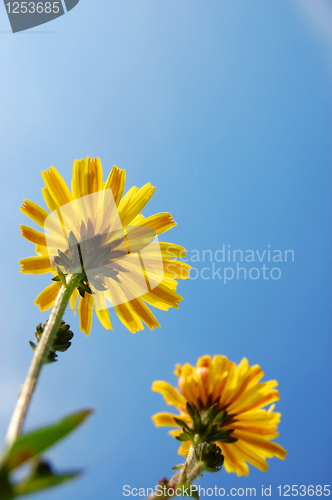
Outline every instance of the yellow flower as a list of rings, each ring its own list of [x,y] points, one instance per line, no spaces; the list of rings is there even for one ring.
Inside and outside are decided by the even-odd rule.
[[[74,311],[80,293],[78,308],[81,330],[87,334],[91,331],[93,309],[101,323],[107,329],[112,329],[108,307],[108,303],[112,304],[119,319],[133,333],[144,329],[144,322],[151,330],[160,325],[148,305],[165,311],[171,307],[178,308],[182,297],[176,292],[177,280],[189,278],[190,266],[175,259],[186,255],[184,247],[175,244],[156,241],[155,237],[177,225],[170,213],[159,213],[146,218],[140,213],[156,189],[149,183],[140,188],[132,187],[123,195],[125,184],[126,172],[114,166],[104,182],[102,167],[99,157],[74,160],[71,191],[62,177],[54,167],[42,172],[45,185],[41,191],[50,213],[31,201],[25,199],[21,211],[44,229],[43,233],[22,224],[21,231],[23,236],[35,245],[36,256],[20,260],[22,273],[35,274],[51,273],[58,280],[70,272],[82,273],[82,282],[71,298],[70,305]],[[34,301],[42,312],[53,306],[61,283],[55,281],[44,289]],[[77,270],[77,262],[81,264],[81,269]]]
[[[263,471],[268,469],[266,459],[275,456],[281,459],[285,458],[286,452],[281,446],[271,440],[278,436],[277,427],[281,414],[273,411],[275,405],[270,404],[280,399],[276,389],[277,381],[259,382],[264,374],[258,365],[250,366],[245,358],[237,365],[225,356],[203,356],[198,359],[196,367],[186,364],[182,366],[178,365],[174,373],[178,376],[178,389],[163,381],[155,381],[152,386],[152,390],[161,393],[168,404],[175,406],[180,414],[162,413],[155,414],[152,418],[156,426],[174,426],[178,428],[169,432],[183,442],[179,449],[179,454],[186,455],[191,445],[199,444],[199,436],[194,434],[197,430],[197,423],[194,424],[194,413],[199,415],[203,435],[201,441],[209,441],[206,437],[207,433],[217,433],[225,439],[213,439],[221,449],[225,458],[224,467],[229,472],[235,472],[238,476],[249,474],[247,462]],[[193,429],[194,440],[189,441],[190,433]],[[215,416],[214,425],[208,426],[211,421]],[[263,409],[266,405],[272,405],[267,409]],[[182,420],[184,429],[180,429]],[[174,418],[181,420],[177,423]]]

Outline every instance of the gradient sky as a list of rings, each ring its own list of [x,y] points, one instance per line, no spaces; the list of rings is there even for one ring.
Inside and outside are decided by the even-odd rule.
[[[266,474],[252,467],[246,479],[224,472],[206,475],[200,481],[201,486],[254,487],[274,485],[274,498],[279,484],[329,485],[331,465],[331,285],[331,143],[332,3],[323,1],[197,0],[82,0],[74,10],[51,23],[26,32],[11,34],[4,6],[0,6],[1,215],[1,243],[0,430],[2,439],[31,358],[28,341],[33,339],[35,325],[46,318],[33,303],[40,290],[49,284],[49,276],[20,275],[18,259],[33,255],[33,246],[21,238],[18,226],[29,222],[18,210],[24,197],[42,204],[40,171],[54,165],[69,182],[74,158],[100,155],[106,174],[114,164],[127,170],[128,187],[152,182],[158,189],[144,211],[145,216],[161,211],[170,211],[179,225],[161,238],[186,246],[190,255],[224,248],[262,251],[269,249],[294,250],[295,261],[279,263],[281,279],[236,280],[202,279],[202,268],[209,277],[213,262],[191,262],[198,278],[180,282],[179,291],[185,298],[179,310],[156,313],[162,328],[130,334],[113,315],[114,331],[105,331],[96,320],[89,339],[78,330],[78,321],[69,310],[65,316],[75,333],[73,347],[54,365],[45,367],[26,422],[27,429],[48,423],[67,413],[91,406],[97,411],[74,435],[57,445],[49,455],[59,469],[83,467],[86,473],[80,480],[34,497],[56,500],[122,499],[122,486],[153,487],[158,479],[173,472],[169,469],[180,461],[177,442],[162,428],[154,428],[149,416],[160,411],[169,411],[161,396],[150,391],[152,381],[160,379],[175,384],[174,364],[195,361],[203,354],[224,354],[237,363],[244,357],[264,368],[265,380],[278,379],[281,399],[276,408],[283,413],[278,442],[289,451],[286,460],[271,459]],[[214,262],[218,269],[226,264]]]

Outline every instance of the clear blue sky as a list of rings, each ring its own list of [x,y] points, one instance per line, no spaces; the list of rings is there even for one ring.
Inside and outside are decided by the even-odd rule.
[[[235,280],[203,279],[200,271],[207,266],[204,276],[210,276],[212,262],[193,262],[199,278],[181,282],[178,290],[185,298],[180,309],[156,313],[163,327],[132,335],[114,318],[114,332],[106,332],[96,321],[89,339],[79,332],[77,320],[69,311],[65,316],[75,332],[73,347],[55,364],[45,368],[28,417],[27,428],[43,424],[82,407],[96,407],[96,414],[69,439],[58,445],[50,455],[59,468],[84,467],[85,475],[78,481],[38,496],[50,500],[122,499],[122,485],[151,487],[179,461],[176,441],[167,435],[166,428],[154,428],[149,416],[171,408],[149,388],[156,378],[175,383],[174,363],[194,362],[202,354],[224,354],[237,363],[246,355],[251,364],[259,363],[265,371],[265,380],[278,379],[281,399],[276,408],[283,413],[278,442],[288,450],[287,460],[271,459],[269,472],[263,473],[252,467],[248,479],[224,472],[204,476],[200,485],[235,487],[288,484],[329,484],[331,465],[331,355],[330,344],[331,318],[331,81],[332,75],[331,2],[213,0],[167,1],[81,0],[75,9],[51,23],[25,33],[11,34],[4,6],[0,6],[1,225],[2,233],[0,372],[0,435],[4,439],[7,424],[31,358],[28,340],[32,339],[35,325],[46,318],[33,303],[35,296],[50,282],[47,276],[20,275],[17,260],[32,255],[33,246],[20,237],[18,225],[29,223],[18,209],[24,197],[42,204],[40,171],[54,164],[69,182],[73,158],[100,156],[107,172],[114,163],[127,170],[128,186],[152,182],[158,188],[144,215],[170,210],[179,224],[164,239],[184,245],[191,252],[226,248],[263,251],[269,249],[294,250],[294,262],[274,263],[282,272],[280,279]],[[247,263],[247,270],[263,264]]]

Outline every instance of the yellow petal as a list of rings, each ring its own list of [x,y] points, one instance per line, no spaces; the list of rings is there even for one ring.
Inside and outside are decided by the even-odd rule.
[[[170,277],[174,279],[188,279],[191,267],[190,265],[183,262],[177,261],[173,259],[163,258],[164,275],[167,277]]]
[[[20,260],[19,262],[21,266],[21,273],[28,274],[42,274],[54,271],[51,266],[49,258],[44,256],[34,256],[36,257],[31,257]]]
[[[25,199],[23,204],[20,209],[22,213],[23,213],[29,217],[40,226],[44,229],[44,223],[45,219],[49,216],[48,212],[36,204],[29,200]]]
[[[132,333],[136,333],[136,332],[144,329],[141,321],[138,315],[130,304],[129,302],[125,302],[114,307],[116,313],[120,320],[127,329]]]
[[[58,209],[58,205],[57,204],[51,195],[47,187],[43,187],[45,188],[42,188],[42,194],[44,198],[46,204],[51,212],[52,212]]]
[[[72,196],[68,187],[66,183],[62,177],[56,169],[53,166],[49,169],[41,172],[42,177],[44,181],[50,195],[58,206],[61,206],[73,200]]]
[[[158,235],[167,231],[176,225],[176,223],[172,217],[171,213],[159,213],[144,219],[143,221],[139,221],[135,224],[142,226],[146,226],[151,228],[155,230]]]
[[[86,190],[87,194],[95,193],[102,190],[104,185],[103,180],[103,168],[101,164],[100,158],[89,158],[87,160],[86,183]]]
[[[92,323],[93,309],[92,305],[93,299],[91,294],[85,292],[85,296],[80,298],[78,309],[80,321],[80,330],[84,332],[87,336],[90,334]]]
[[[156,427],[165,426],[175,427],[179,427],[179,425],[175,422],[174,418],[183,418],[179,415],[175,415],[170,413],[162,412],[156,414],[151,417]]]
[[[179,393],[176,389],[166,382],[162,381],[155,381],[152,385],[152,390],[159,393],[163,395],[165,400],[167,404],[172,405],[176,407],[185,408],[186,406],[186,401]]]
[[[150,330],[152,330],[161,325],[159,323],[152,312],[143,301],[139,298],[136,299],[132,300],[131,299],[130,303],[134,310],[138,315],[143,322],[147,325]]]
[[[251,400],[247,396],[246,399],[240,400],[232,405],[230,405],[228,409],[232,412],[238,413],[245,412],[261,408],[274,402],[280,400],[280,398],[278,390],[270,390],[265,394],[261,395],[256,388],[256,394],[253,394]],[[275,382],[274,380],[270,382]]]
[[[142,295],[142,299],[149,304],[153,306],[162,310],[168,310],[170,307],[179,308],[179,304],[183,298],[178,294],[161,283],[146,294]]]
[[[227,472],[235,472],[238,476],[247,475],[249,474],[249,469],[247,465],[244,460],[239,459],[238,455],[233,448],[233,443],[229,444],[223,443],[216,443],[221,447],[224,457],[225,457],[224,466]]]
[[[156,188],[149,183],[140,188],[133,187],[129,190],[121,200],[118,207],[119,215],[122,223],[124,227],[130,224],[130,223],[141,211],[150,199],[152,196]]]
[[[74,314],[76,314],[76,305],[79,294],[79,293],[77,289],[75,289],[70,298],[69,303],[71,309],[73,310]]]
[[[104,189],[111,189],[113,194],[116,205],[118,205],[122,196],[124,190],[126,178],[126,171],[118,168],[114,165],[104,185]]]
[[[176,258],[182,258],[186,257],[187,253],[185,248],[179,245],[173,243],[163,242],[159,242],[160,248],[160,250],[163,256],[167,257]]]
[[[62,285],[58,282],[53,282],[41,292],[35,300],[35,303],[39,308],[42,312],[47,310],[48,309],[52,306],[53,306],[58,293]]]
[[[268,470],[268,465],[266,462],[265,458],[254,449],[250,447],[246,446],[246,444],[242,442],[238,441],[231,444],[231,449],[232,453],[237,459],[238,463],[246,462],[256,467],[264,472]],[[217,443],[222,449],[225,448],[223,443]]]
[[[101,309],[99,310],[95,309],[96,314],[100,322],[104,328],[108,330],[112,330],[113,329],[110,317],[109,311],[105,306],[105,309]],[[105,305],[106,307],[106,302]]]
[[[45,234],[24,225],[20,225],[21,233],[21,235],[29,241],[38,245],[44,246],[45,248],[46,244]]]
[[[87,194],[85,191],[85,180],[86,166],[86,162],[83,158],[79,160],[74,160],[73,164],[72,177],[71,188],[72,186],[72,194],[74,198],[79,198]]]
[[[287,454],[286,450],[283,447],[276,443],[268,440],[262,436],[254,435],[245,431],[241,430],[234,430],[233,436],[237,438],[240,441],[246,442],[248,444],[262,451],[264,455],[270,458],[275,456],[283,460]]]
[[[190,441],[185,441],[183,442],[182,442],[178,450],[178,454],[183,456],[187,456],[188,452],[189,452],[190,446],[191,445]]]

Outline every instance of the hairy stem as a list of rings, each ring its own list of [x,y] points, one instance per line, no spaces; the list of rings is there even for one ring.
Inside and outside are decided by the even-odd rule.
[[[192,483],[196,479],[203,473],[205,469],[205,464],[197,460],[195,453],[195,448],[191,447],[186,458],[185,464],[183,466],[171,479],[167,480],[162,480],[159,484],[160,491],[156,491],[149,496],[147,500],[152,500],[161,499],[163,500],[174,497],[180,495],[176,495],[176,488],[180,485],[184,483]]]
[[[80,275],[73,274],[66,277],[66,286],[62,285],[60,289],[49,318],[44,329],[42,336],[38,345],[34,352],[33,358],[24,383],[19,396],[15,409],[10,422],[6,438],[9,447],[17,438],[21,431],[28,408],[42,367],[52,347],[53,342],[60,325],[67,305],[73,292],[80,280]]]

